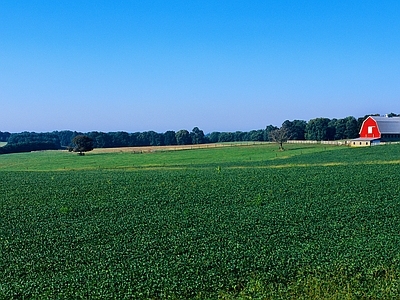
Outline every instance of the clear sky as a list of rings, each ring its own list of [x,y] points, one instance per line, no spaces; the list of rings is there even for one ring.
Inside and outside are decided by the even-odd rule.
[[[0,6],[0,131],[18,132],[23,131],[43,132],[56,130],[99,131],[144,131],[191,130],[195,125],[206,132],[262,129],[270,124],[279,126],[287,119],[309,120],[316,117],[343,118],[351,115],[357,117],[372,113],[400,113],[400,1],[371,0],[261,0],[226,1],[188,0],[177,1],[159,0],[113,1],[92,0],[1,0]]]

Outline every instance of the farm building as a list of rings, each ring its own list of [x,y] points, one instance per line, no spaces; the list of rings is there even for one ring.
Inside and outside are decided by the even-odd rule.
[[[360,137],[351,141],[350,145],[356,147],[365,146],[369,146],[383,142],[400,141],[400,117],[374,116],[369,116],[362,124],[361,128],[359,133]]]

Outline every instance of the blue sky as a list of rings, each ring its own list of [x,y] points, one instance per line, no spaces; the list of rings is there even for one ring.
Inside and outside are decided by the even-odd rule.
[[[144,131],[191,130],[195,125],[206,132],[261,129],[270,124],[279,126],[287,119],[307,120],[318,117],[341,118],[351,115],[358,117],[371,113],[400,113],[400,1],[339,0],[219,1],[165,1],[37,0],[26,1],[2,0],[0,4],[0,132],[70,130],[85,131]]]

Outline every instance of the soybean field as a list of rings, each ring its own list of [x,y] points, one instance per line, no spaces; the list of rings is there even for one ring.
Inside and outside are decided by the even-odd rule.
[[[279,152],[276,145],[255,146],[139,154],[124,153],[75,155],[60,151],[2,155],[0,159],[0,299],[317,299],[391,299],[400,297],[400,145],[391,145],[353,149],[345,147],[313,145],[288,146],[287,151]]]

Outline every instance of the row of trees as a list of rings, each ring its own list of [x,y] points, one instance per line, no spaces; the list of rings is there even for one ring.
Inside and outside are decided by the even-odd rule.
[[[0,142],[7,142],[11,134],[12,133],[6,132],[0,132]]]
[[[357,137],[363,121],[368,117],[368,115],[357,119],[351,116],[341,119],[318,118],[312,119],[307,122],[303,120],[284,121],[280,128],[269,124],[265,129],[254,130],[247,132],[238,131],[234,132],[215,132],[205,135],[203,131],[196,126],[189,132],[188,130],[170,131],[163,133],[159,133],[152,131],[130,133],[121,131],[107,133],[95,131],[85,133],[67,130],[63,131],[55,131],[47,133],[24,132],[11,134],[7,132],[0,132],[0,141],[6,141],[10,144],[17,144],[38,143],[47,142],[46,146],[52,145],[51,147],[57,149],[74,146],[70,142],[77,136],[84,135],[90,137],[93,141],[93,148],[100,148],[138,146],[152,146],[196,144],[226,142],[257,141],[276,141],[277,137],[276,130],[281,129],[280,135],[284,132],[285,139],[300,140],[330,140],[351,139]],[[388,115],[390,117],[399,115],[392,113]]]
[[[55,150],[59,149],[59,148],[55,146],[55,144],[51,142],[42,141],[40,142],[27,142],[12,144],[8,144],[2,147],[0,147],[0,154],[16,153],[27,152],[35,151],[50,150]]]
[[[97,148],[124,147],[135,146],[152,146],[175,145],[200,144],[209,143],[209,139],[205,136],[204,132],[197,127],[196,127],[190,132],[187,130],[181,130],[177,132],[173,131],[167,131],[164,133],[159,133],[152,131],[130,133],[121,131],[117,132],[111,132],[107,133],[95,131],[85,133],[73,131],[55,131],[54,134],[58,135],[62,146],[69,146],[71,142],[76,136],[83,135],[90,137],[93,141],[93,146]]]

